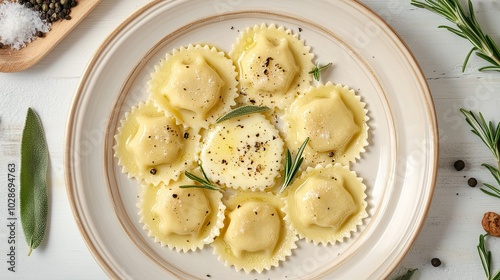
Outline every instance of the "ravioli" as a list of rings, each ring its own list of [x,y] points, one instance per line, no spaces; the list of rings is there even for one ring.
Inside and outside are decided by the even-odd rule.
[[[263,270],[269,270],[273,266],[279,266],[279,262],[285,260],[296,247],[295,243],[297,239],[296,234],[291,230],[288,222],[283,219],[284,215],[280,210],[283,206],[283,202],[277,197],[270,193],[262,192],[238,192],[226,202],[226,214],[225,225],[221,232],[220,236],[216,239],[212,245],[214,248],[214,254],[219,255],[219,259],[225,261],[226,266],[234,266],[237,271],[243,269],[247,274],[254,270],[260,274]]]
[[[239,75],[241,94],[245,103],[261,106],[275,107],[282,109],[289,106],[298,94],[306,90],[310,86],[311,77],[309,73],[314,67],[312,60],[314,56],[310,51],[310,47],[304,45],[303,40],[298,39],[298,36],[293,34],[291,30],[286,30],[282,27],[277,27],[273,24],[268,27],[263,24],[246,29],[237,40],[229,54],[232,59],[236,62]]]
[[[145,230],[148,230],[149,236],[154,237],[155,241],[161,243],[162,246],[167,246],[173,250],[187,252],[203,248],[204,245],[211,243],[218,234],[223,226],[224,214],[225,207],[221,200],[222,196],[221,192],[194,188],[179,188],[183,185],[193,185],[194,182],[183,175],[179,181],[173,182],[169,184],[151,185],[146,185],[142,186],[141,202],[138,205],[140,209],[139,214]]]
[[[238,95],[235,67],[231,59],[227,58],[224,53],[206,45],[191,45],[174,50],[171,54],[167,54],[165,59],[155,66],[155,71],[151,76],[149,83],[149,97],[159,109],[167,114],[171,114],[177,119],[177,123],[192,128],[197,132],[202,128],[207,128],[209,124],[214,123],[219,116],[229,111],[232,105],[235,105],[235,99]]]
[[[282,168],[282,162],[284,149],[284,145],[283,141],[280,137],[279,132],[266,118],[263,114],[253,114],[231,119],[220,123],[210,129],[204,139],[200,158],[208,177],[213,181],[230,188],[235,188],[255,190],[261,190],[274,185],[276,179],[279,175]]]
[[[324,167],[310,168],[288,188],[287,195],[283,197],[286,205],[283,210],[286,214],[285,219],[291,222],[292,228],[297,231],[300,237],[316,245],[320,243],[324,245],[342,242],[345,237],[350,237],[352,232],[357,232],[357,226],[362,224],[362,220],[368,216],[366,210],[366,187],[353,171],[338,163]]]
[[[316,87],[311,87],[309,91],[297,99],[285,113],[283,118],[285,139],[287,146],[292,149],[298,149],[305,139],[309,136],[310,140],[304,152],[304,165],[313,167],[319,164],[340,163],[345,165],[358,159],[361,153],[365,151],[364,147],[368,144],[367,140],[368,136],[367,113],[364,103],[360,101],[360,97],[356,95],[354,91],[345,86],[328,83],[324,85],[320,84]]]
[[[191,129],[187,129],[177,124],[174,118],[170,116],[166,116],[154,106],[152,100],[145,103],[141,103],[125,115],[125,119],[121,121],[121,126],[115,136],[116,144],[114,147],[115,151],[115,157],[118,158],[118,165],[122,166],[123,172],[128,173],[129,177],[133,177],[148,184],[152,184],[156,185],[162,182],[167,183],[172,180],[176,180],[184,169],[194,167],[198,157],[198,153],[200,146],[200,136]]]

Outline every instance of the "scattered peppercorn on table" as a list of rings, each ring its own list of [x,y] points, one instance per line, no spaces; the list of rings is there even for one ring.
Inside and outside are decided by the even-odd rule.
[[[85,243],[85,239],[94,240],[94,236],[83,236],[80,229],[89,222],[87,218],[73,214],[75,204],[70,202],[65,174],[67,170],[66,137],[69,129],[67,119],[71,110],[75,93],[92,58],[109,35],[132,14],[151,2],[145,0],[131,1],[104,0],[37,64],[21,72],[0,74],[0,177],[4,182],[0,192],[0,219],[3,225],[0,229],[1,279],[104,279],[118,277],[112,272],[121,268],[106,266],[107,261],[94,252],[96,248]],[[448,23],[430,12],[410,6],[410,1],[386,0],[362,0],[361,2],[385,20],[407,45],[418,62],[432,93],[439,129],[439,163],[432,201],[423,225],[414,224],[418,237],[404,241],[413,244],[407,252],[392,252],[405,257],[388,265],[386,279],[394,279],[410,270],[417,269],[411,279],[485,279],[477,248],[480,234],[485,233],[481,223],[486,212],[500,213],[500,200],[486,195],[479,190],[483,183],[496,184],[482,163],[495,164],[492,155],[479,138],[470,132],[470,127],[460,112],[460,108],[482,113],[487,121],[500,122],[500,74],[492,72],[477,72],[483,62],[472,57],[463,74],[462,63],[471,46],[465,41],[437,26]],[[30,255],[21,225],[19,194],[20,146],[23,126],[28,107],[32,107],[39,115],[46,135],[50,158],[48,179],[49,197],[49,213],[45,239]],[[320,249],[310,249],[311,256],[303,261],[299,267],[292,267],[284,260],[277,269],[287,270],[279,279],[306,279],[326,257]],[[475,1],[476,16],[495,39],[500,20],[492,16],[500,12],[500,8],[492,1]],[[108,139],[106,133],[108,122],[102,122],[97,128],[82,131],[82,148],[89,148]],[[63,17],[70,21],[68,10],[49,14],[50,5],[70,8],[74,0],[33,1],[48,13],[44,17],[56,21]],[[365,26],[352,34],[358,44],[367,44],[379,36],[380,29],[368,21]],[[236,12],[243,1],[213,0],[214,14]],[[500,269],[500,238],[488,237],[485,244],[492,253],[493,271]],[[337,73],[335,55],[333,61],[323,61],[324,57],[320,55],[312,61],[322,64],[333,63],[325,72],[336,78]],[[246,274],[243,270],[238,272],[242,279],[276,279],[265,272]],[[377,127],[370,127],[366,153],[370,153],[370,144],[384,140],[377,133]],[[435,143],[418,143],[415,159]],[[148,78],[139,84],[126,85],[132,94],[146,86]],[[293,26],[300,36],[307,43],[307,26]],[[193,42],[193,37],[178,35],[177,40],[186,46]],[[216,271],[207,271],[201,279],[219,279]],[[372,196],[370,178],[364,178],[368,197]],[[362,101],[369,93],[349,84],[361,95]],[[95,201],[86,201],[85,207],[99,209]],[[367,102],[368,117],[373,116],[374,105]],[[156,251],[171,250],[151,241]],[[323,47],[312,45],[312,53],[321,53]],[[183,261],[185,254],[196,254],[200,252],[174,253]],[[349,276],[349,267],[339,265],[335,269],[344,270]],[[115,192],[105,192],[111,204]],[[106,92],[101,92],[93,98],[105,98]],[[263,23],[248,20],[246,26]],[[235,270],[222,264],[217,269]],[[119,275],[119,278],[135,278],[131,275]],[[211,255],[212,247],[202,252]],[[111,84],[113,73],[107,73]],[[136,97],[137,104],[142,101],[141,96]],[[304,242],[299,245],[306,248],[309,244]],[[119,212],[125,210],[113,204]],[[103,213],[103,218],[115,219]],[[368,212],[374,207],[368,203]],[[414,104],[401,104],[410,108]],[[236,35],[243,30],[233,30]],[[390,240],[380,240],[388,245]],[[369,253],[377,256],[376,250]],[[194,8],[198,1],[192,1]],[[9,18],[9,24],[16,24]],[[100,174],[86,174],[90,177]],[[93,118],[89,115],[80,118]]]

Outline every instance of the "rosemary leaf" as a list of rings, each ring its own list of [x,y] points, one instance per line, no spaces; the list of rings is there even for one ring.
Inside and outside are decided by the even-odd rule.
[[[303,161],[303,159],[302,155],[305,148],[309,140],[308,136],[301,146],[298,151],[294,161],[292,159],[291,153],[287,148],[285,163],[285,169],[284,180],[282,185],[279,191],[279,193],[281,193],[288,187],[298,171]]]
[[[499,170],[492,166],[488,164],[482,164],[482,166],[486,167],[490,172],[492,175],[496,180],[499,186],[500,186],[500,170]]]
[[[183,186],[179,186],[179,188],[196,188],[212,190],[220,190],[217,188],[213,187],[209,185],[181,185]]]
[[[456,25],[457,28],[453,28],[448,26],[439,26],[439,28],[444,28],[458,36],[468,40],[473,46],[469,53],[467,55],[462,66],[462,72],[464,71],[471,54],[474,53],[479,57],[491,64],[492,65],[479,68],[478,71],[500,71],[500,49],[496,43],[486,33],[485,35],[475,16],[475,12],[472,2],[468,0],[468,13],[464,10],[458,0],[426,0],[422,1],[416,0],[411,0],[411,4],[419,8],[426,9],[444,17],[449,21]]]
[[[460,110],[464,115],[468,124],[470,125],[472,129],[471,131],[479,137],[488,148],[491,152],[495,158],[497,163],[497,167],[484,163],[481,165],[486,168],[487,168],[495,179],[498,185],[500,186],[500,123],[494,126],[493,122],[486,122],[486,121],[481,113],[477,117],[472,111],[468,111],[462,108]],[[500,190],[492,185],[484,183],[482,184],[487,188],[481,188],[481,191],[486,194],[500,199]]]
[[[29,247],[28,255],[31,255],[33,249],[35,249],[40,245],[44,238],[47,220],[48,207],[47,173],[48,167],[49,155],[46,140],[40,119],[30,107],[28,110],[22,137],[21,148],[20,188],[20,213],[22,226],[26,241]]]
[[[485,242],[485,238],[489,235],[487,234],[481,234],[479,237],[479,243],[477,247],[478,252],[487,280],[500,280],[500,270],[499,270],[494,274],[493,275],[492,258],[491,251],[487,250]]]
[[[198,182],[202,184],[204,184],[208,181],[203,180],[205,179],[200,178],[197,176],[187,171],[185,173],[186,177],[187,177],[192,180]]]
[[[202,185],[183,185],[179,187],[182,188],[199,188],[211,190],[221,190],[220,188],[212,183],[207,176],[200,162],[199,163],[199,167],[202,173],[204,178],[201,178],[194,174],[187,171],[185,171],[185,175],[190,179],[201,184]]]
[[[265,106],[261,106],[245,105],[235,109],[220,117],[216,120],[216,124],[226,120],[237,117],[250,114],[264,112],[265,112],[271,109]]]
[[[493,197],[500,198],[500,190],[496,188],[489,184],[485,183],[482,184],[488,188],[488,189],[492,190],[490,191],[484,188],[479,189],[484,193],[488,195]]]
[[[204,178],[206,182],[210,183],[210,180],[207,176],[201,164],[201,160],[199,163],[199,165],[200,169]]]

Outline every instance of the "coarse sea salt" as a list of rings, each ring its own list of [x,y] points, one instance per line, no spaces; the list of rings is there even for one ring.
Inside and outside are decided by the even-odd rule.
[[[3,1],[0,5],[0,43],[7,45],[14,49],[18,50],[26,46],[26,44],[30,42],[36,38],[36,33],[39,31],[45,33],[50,30],[50,23],[42,21],[38,13],[16,2]]]

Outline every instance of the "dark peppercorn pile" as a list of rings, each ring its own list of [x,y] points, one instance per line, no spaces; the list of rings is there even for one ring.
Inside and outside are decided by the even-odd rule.
[[[18,0],[18,3],[26,6],[26,7],[34,10],[40,12],[41,19],[51,23],[60,20],[71,20],[71,9],[78,4],[76,0]]]

